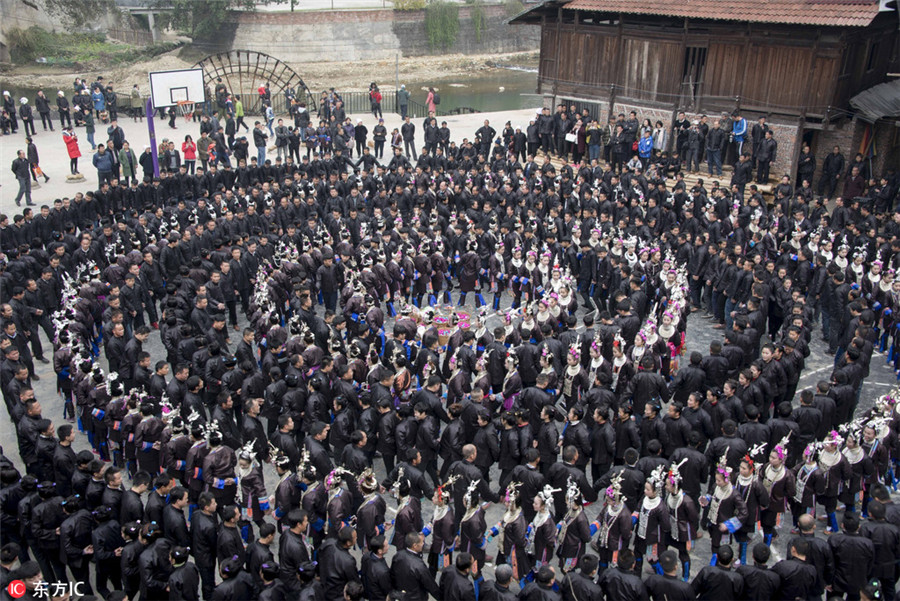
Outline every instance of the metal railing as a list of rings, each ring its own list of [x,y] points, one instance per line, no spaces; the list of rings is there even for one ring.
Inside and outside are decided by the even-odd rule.
[[[111,39],[124,43],[140,46],[145,46],[153,43],[153,37],[151,32],[139,30],[115,28],[106,29],[106,36]]]
[[[343,106],[346,114],[371,113],[371,104],[368,91],[358,91],[342,92],[338,91],[343,101]],[[382,90],[382,96],[381,109],[383,113],[391,113],[400,114],[397,90]],[[272,106],[276,117],[282,117],[290,113],[290,105],[283,93],[272,97]],[[407,115],[414,119],[425,118],[428,114],[428,107],[424,104],[410,99],[407,106]],[[251,115],[262,115],[262,108],[258,95],[254,94],[250,97],[243,97],[245,111]],[[437,110],[437,116],[468,114],[481,112],[472,107],[458,107],[445,111]],[[325,114],[320,100],[318,115],[314,118]],[[313,95],[317,94],[313,89]]]

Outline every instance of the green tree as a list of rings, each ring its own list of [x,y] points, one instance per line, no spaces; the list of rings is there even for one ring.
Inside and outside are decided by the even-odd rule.
[[[174,29],[181,31],[193,38],[205,38],[214,36],[228,19],[231,10],[253,10],[256,4],[255,0],[156,0],[155,5],[160,11],[158,18],[162,27]]]

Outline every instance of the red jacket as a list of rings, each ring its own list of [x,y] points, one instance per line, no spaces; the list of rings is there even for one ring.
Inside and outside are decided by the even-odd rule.
[[[66,145],[69,158],[72,159],[77,158],[81,156],[80,150],[78,144],[77,138],[74,132],[71,134],[66,133],[68,132],[63,132],[63,139]]]

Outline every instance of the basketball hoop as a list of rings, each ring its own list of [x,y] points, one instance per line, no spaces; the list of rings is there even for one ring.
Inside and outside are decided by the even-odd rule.
[[[190,121],[192,118],[194,110],[195,102],[191,101],[179,101],[176,103],[179,108],[186,121]]]

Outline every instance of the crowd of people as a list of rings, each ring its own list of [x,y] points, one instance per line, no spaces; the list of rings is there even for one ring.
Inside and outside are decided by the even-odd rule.
[[[0,220],[1,391],[17,435],[19,462],[0,456],[0,566],[3,586],[20,579],[27,599],[47,595],[46,583],[74,581],[107,600],[460,599],[894,599],[900,553],[900,507],[890,499],[900,476],[900,392],[860,398],[873,361],[897,362],[894,311],[900,310],[900,223],[896,172],[863,182],[858,194],[835,197],[830,158],[818,195],[784,177],[770,203],[750,181],[687,187],[682,173],[693,166],[677,159],[683,129],[692,141],[699,125],[675,123],[672,143],[644,156],[634,113],[614,128],[635,133],[637,161],[625,160],[617,139],[557,168],[552,161],[586,140],[554,122],[597,123],[597,116],[544,109],[529,126],[496,132],[488,122],[458,144],[429,117],[420,136],[410,120],[387,165],[359,138],[336,93],[325,94],[320,134],[306,156],[280,151],[272,162],[265,122],[254,122],[255,157],[237,131],[232,97],[224,86],[214,91],[221,115],[202,114],[199,140],[185,138],[183,160],[173,140],[135,157],[115,116],[94,158],[99,187]],[[835,364],[816,381],[800,386],[815,337],[822,337]],[[62,411],[51,416],[34,393],[40,377],[55,377]],[[744,146],[737,113],[730,134],[739,165],[756,160],[767,180],[766,158]],[[686,337],[699,330],[724,330],[704,352],[687,351]],[[711,171],[728,154],[704,133]],[[842,165],[833,180],[858,178],[865,164]],[[21,180],[30,176],[24,150],[12,167]],[[504,506],[499,521],[488,520],[491,503]],[[713,558],[698,566],[701,548]]]

